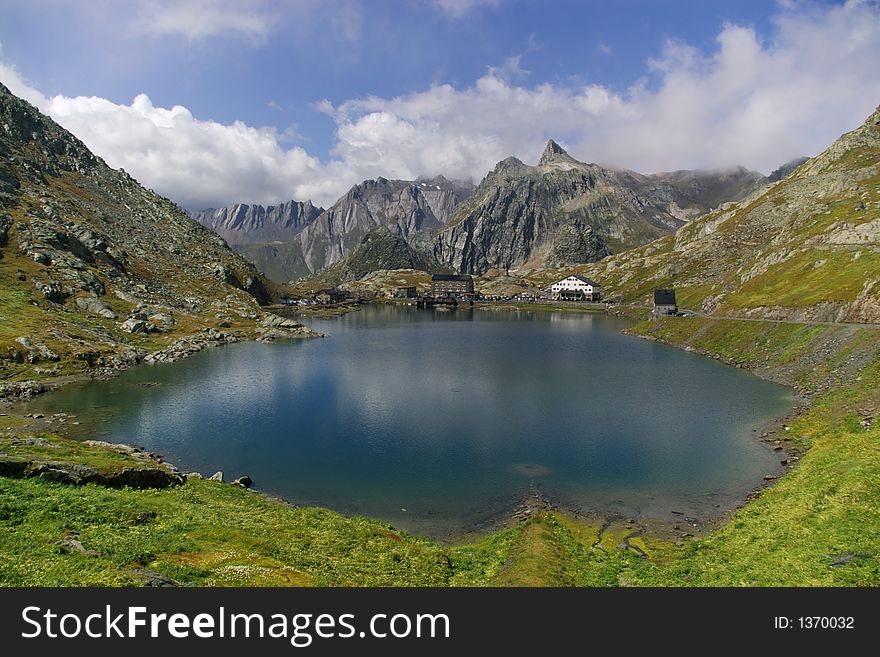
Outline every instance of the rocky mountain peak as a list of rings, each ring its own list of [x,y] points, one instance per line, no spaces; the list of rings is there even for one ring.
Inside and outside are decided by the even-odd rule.
[[[526,170],[529,168],[522,161],[515,157],[511,156],[497,163],[492,173],[497,175],[521,172]]]
[[[539,161],[539,166],[548,164],[561,159],[569,160],[574,159],[559,144],[552,139],[549,139],[545,148]]]

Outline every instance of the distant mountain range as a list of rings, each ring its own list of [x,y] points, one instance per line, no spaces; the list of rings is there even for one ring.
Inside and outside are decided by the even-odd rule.
[[[292,200],[282,204],[269,206],[240,204],[223,208],[189,212],[190,216],[223,237],[230,246],[278,241],[288,241],[297,235],[305,226],[313,221],[323,212],[323,208],[313,206],[310,201],[300,202]]]
[[[536,166],[530,166],[513,157],[501,161],[476,188],[471,183],[437,178],[411,181],[380,178],[357,184],[325,211],[307,202],[291,201],[283,205],[270,207],[240,205],[190,214],[217,232],[268,276],[279,282],[320,273],[346,258],[374,228],[382,226],[411,247],[409,261],[431,262],[445,269],[478,275],[490,269],[560,266],[597,261],[612,253],[638,246],[674,231],[693,218],[726,201],[738,200],[770,181],[764,175],[739,167],[716,171],[680,171],[649,175],[579,162],[551,139]],[[358,255],[360,264],[346,270],[360,270],[365,260]]]
[[[359,246],[366,236],[377,227],[384,227],[406,242],[429,241],[429,236],[448,222],[462,202],[473,192],[474,186],[470,182],[448,180],[441,175],[434,178],[411,181],[380,178],[366,181],[354,186],[327,210],[313,206],[310,202],[290,201],[282,205],[264,207],[240,205],[189,213],[196,219],[218,233],[269,277],[280,282],[319,273],[337,263]],[[426,253],[421,259],[430,261],[434,258]]]

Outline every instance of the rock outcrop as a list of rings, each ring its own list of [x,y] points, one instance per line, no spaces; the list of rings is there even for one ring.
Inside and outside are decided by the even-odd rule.
[[[678,172],[648,176],[625,170],[614,170],[577,161],[551,139],[536,166],[530,166],[512,157],[498,163],[445,228],[439,231],[433,243],[433,254],[440,263],[462,273],[481,274],[492,268],[504,270],[520,267],[560,266],[596,261],[611,253],[643,244],[673,231],[719,202],[739,199],[763,182],[762,175],[741,168],[717,172]]]
[[[163,462],[160,458],[137,447],[100,441],[86,441],[82,444],[92,454],[97,455],[101,452],[110,452],[120,456],[119,461],[100,468],[93,465],[79,463],[80,454],[71,455],[70,450],[57,443],[38,436],[23,436],[9,439],[8,453],[0,444],[0,476],[24,478],[34,477],[76,486],[92,483],[115,488],[129,487],[134,488],[164,488],[184,483],[184,478],[175,467]],[[28,447],[35,447],[49,456],[39,457],[27,455]],[[57,457],[51,457],[51,451],[58,451]],[[24,455],[16,453],[23,447]]]

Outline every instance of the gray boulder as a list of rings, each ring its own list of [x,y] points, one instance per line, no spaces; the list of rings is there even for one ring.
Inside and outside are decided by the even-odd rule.
[[[103,317],[107,319],[113,320],[117,319],[117,314],[114,312],[107,306],[96,298],[88,297],[78,297],[75,302],[77,307],[85,312]]]
[[[120,328],[130,333],[147,333],[147,324],[142,320],[134,318],[130,318],[121,324]]]

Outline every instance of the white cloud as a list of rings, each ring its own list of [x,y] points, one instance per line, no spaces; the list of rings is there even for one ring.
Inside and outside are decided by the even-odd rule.
[[[0,63],[0,79],[16,94],[32,103],[83,140],[90,149],[105,159],[110,166],[123,168],[145,185],[187,207],[196,208],[240,202],[276,202],[297,198],[319,197],[324,170],[318,160],[299,147],[283,148],[281,144],[291,136],[273,129],[250,127],[239,121],[226,125],[213,121],[197,120],[185,107],[175,106],[170,109],[155,107],[145,94],[138,95],[129,105],[117,104],[102,98],[81,96],[73,98],[60,95],[47,98],[22,79],[14,68]]]
[[[610,46],[603,42],[599,42],[597,45],[597,49],[601,54],[606,55],[611,54],[612,50]]]
[[[820,152],[842,132],[859,125],[880,101],[880,10],[875,4],[853,2],[821,10],[781,9],[772,40],[763,42],[751,28],[728,24],[720,31],[714,52],[703,52],[685,43],[671,41],[648,64],[647,77],[622,93],[597,85],[572,86],[561,83],[527,86],[518,78],[519,62],[515,57],[464,88],[440,85],[394,98],[366,97],[339,104],[320,101],[312,107],[334,119],[337,131],[331,159],[323,162],[290,142],[297,133],[197,119],[185,107],[157,108],[142,94],[127,105],[90,97],[45,97],[8,65],[0,65],[0,80],[72,131],[112,166],[121,166],[146,185],[191,208],[242,202],[270,203],[295,198],[328,205],[358,181],[379,176],[406,178],[438,174],[479,180],[500,159],[512,155],[534,163],[549,136],[563,142],[578,159],[650,171],[740,164],[766,172],[794,156]]]
[[[145,33],[155,36],[182,35],[191,40],[221,35],[234,34],[257,39],[264,39],[269,32],[272,24],[272,13],[264,0],[153,0],[142,6],[135,20],[131,23],[133,31]]]
[[[431,4],[451,19],[459,19],[474,9],[483,6],[497,6],[502,0],[431,0]]]
[[[880,10],[875,3],[852,2],[820,11],[785,10],[777,16],[774,40],[764,43],[751,28],[726,24],[717,37],[715,51],[707,54],[685,43],[671,41],[648,63],[650,76],[621,93],[594,84],[576,88],[560,84],[521,86],[497,68],[464,90],[438,84],[428,90],[389,99],[371,97],[342,103],[334,112],[340,127],[335,153],[342,161],[363,163],[366,157],[383,159],[396,174],[414,173],[480,177],[495,161],[510,154],[534,162],[548,136],[561,140],[581,159],[650,171],[740,164],[766,172],[793,156],[819,153],[844,131],[859,125],[880,101]]]
[[[494,77],[508,81],[519,80],[526,78],[529,74],[529,71],[522,68],[521,63],[522,55],[515,55],[506,58],[502,66],[496,67],[490,66],[488,69],[489,74]]]

